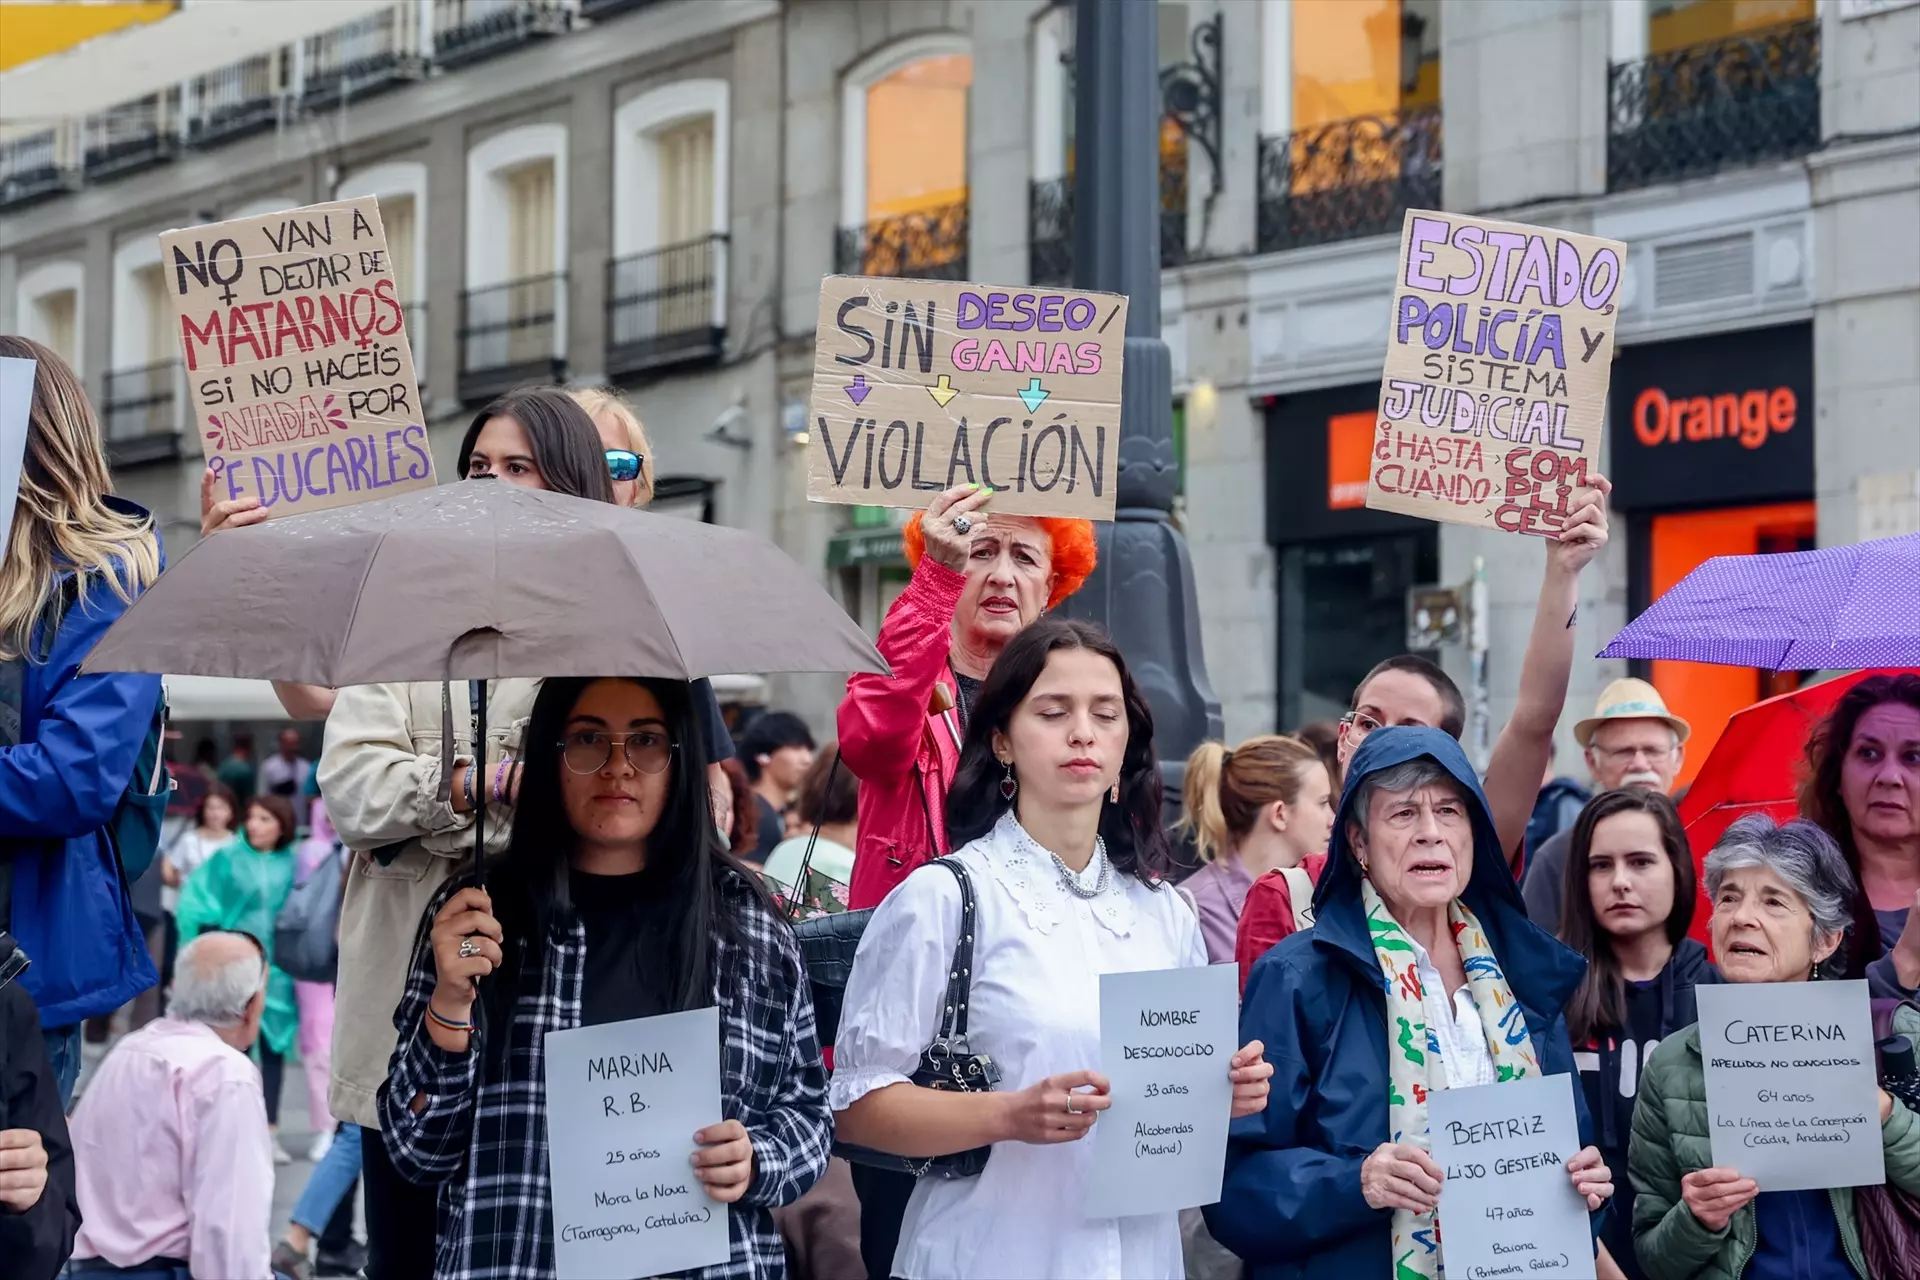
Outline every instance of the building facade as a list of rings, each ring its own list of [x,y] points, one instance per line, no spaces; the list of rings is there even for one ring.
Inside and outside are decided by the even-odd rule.
[[[1510,709],[1543,553],[1537,543],[1365,510],[1366,450],[1387,334],[1392,260],[1405,208],[1439,206],[1613,236],[1631,245],[1607,438],[1616,512],[1614,545],[1584,586],[1578,645],[1591,654],[1642,604],[1709,553],[1847,542],[1911,522],[1920,467],[1920,4],[1913,0],[1190,0],[1160,3],[1163,317],[1175,368],[1182,521],[1194,553],[1208,665],[1233,738],[1339,713],[1359,672],[1406,645],[1408,589],[1488,574],[1491,726]],[[350,22],[227,47],[233,58],[57,118],[8,119],[0,136],[0,325],[43,339],[74,361],[103,409],[121,491],[159,510],[176,552],[197,534],[198,450],[167,329],[154,232],[172,226],[359,194],[381,198],[443,473],[474,409],[505,386],[542,377],[621,386],[649,426],[666,506],[762,532],[819,572],[855,616],[872,628],[904,581],[896,512],[807,505],[803,459],[817,286],[831,271],[1062,284],[1072,276],[1072,7],[1018,0],[356,0]],[[1650,668],[1679,711],[1705,725],[1765,687],[1758,673]],[[827,726],[838,681],[778,680],[773,697]],[[1569,705],[1580,707],[1626,665],[1580,663]],[[1467,651],[1446,643],[1436,655],[1465,680]]]

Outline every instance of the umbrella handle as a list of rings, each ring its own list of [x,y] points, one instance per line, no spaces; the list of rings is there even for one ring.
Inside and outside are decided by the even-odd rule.
[[[474,709],[475,740],[473,769],[480,771],[480,777],[474,788],[476,800],[475,813],[474,875],[476,887],[485,888],[485,847],[486,813],[488,796],[485,783],[485,750],[487,738],[487,713],[488,681],[477,680],[478,696]]]

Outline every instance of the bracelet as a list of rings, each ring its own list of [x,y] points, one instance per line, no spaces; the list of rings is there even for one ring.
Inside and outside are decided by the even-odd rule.
[[[493,802],[497,805],[501,805],[507,802],[505,791],[505,783],[513,764],[511,757],[504,757],[496,768],[492,789]]]
[[[431,1022],[448,1031],[459,1033],[470,1033],[473,1029],[472,1021],[458,1022],[447,1018],[439,1014],[429,1001],[425,1011],[428,1018]]]
[[[476,797],[474,776],[476,771],[482,767],[477,762],[469,763],[468,770],[463,781],[463,794],[470,812],[477,810],[479,806]]]

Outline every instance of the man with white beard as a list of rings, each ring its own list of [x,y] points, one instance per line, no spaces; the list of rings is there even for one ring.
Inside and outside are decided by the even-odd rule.
[[[1687,722],[1669,712],[1659,692],[1646,681],[1629,678],[1614,681],[1600,694],[1593,717],[1577,722],[1573,734],[1582,747],[1595,783],[1595,793],[1624,787],[1642,787],[1670,793],[1684,757],[1684,744],[1692,732]],[[1528,914],[1535,923],[1557,935],[1561,918],[1563,884],[1571,837],[1570,826],[1541,844],[1526,868],[1522,887]]]

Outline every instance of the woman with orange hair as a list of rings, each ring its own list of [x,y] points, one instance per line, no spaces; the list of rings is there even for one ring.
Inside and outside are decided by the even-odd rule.
[[[947,490],[909,520],[902,539],[914,576],[889,611],[876,642],[894,675],[856,674],[837,713],[841,758],[859,781],[857,848],[849,896],[852,909],[875,906],[917,866],[948,849],[943,810],[973,700],[991,665],[1012,636],[1079,588],[1096,565],[1094,528],[1086,520],[1016,516],[986,510],[993,490],[973,484]]]

